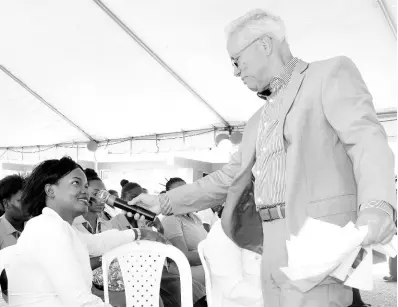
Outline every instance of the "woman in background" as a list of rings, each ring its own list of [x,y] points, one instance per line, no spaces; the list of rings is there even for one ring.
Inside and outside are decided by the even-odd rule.
[[[164,234],[167,240],[169,240],[172,244],[183,252],[187,258],[191,266],[192,278],[204,285],[205,283],[205,279],[204,270],[202,266],[198,251],[198,244],[207,237],[207,232],[203,226],[202,222],[198,216],[193,213],[182,215],[174,215],[166,216],[162,221],[164,229]],[[169,191],[187,183],[181,178],[176,177],[170,179],[166,184],[166,191]],[[169,271],[173,272],[177,269],[173,266],[171,266]]]

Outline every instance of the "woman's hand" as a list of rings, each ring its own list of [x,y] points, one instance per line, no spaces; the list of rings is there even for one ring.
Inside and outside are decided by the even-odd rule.
[[[141,240],[146,240],[159,242],[165,244],[166,244],[167,241],[163,235],[159,233],[146,228],[142,228],[144,229],[140,229],[141,233]]]
[[[158,218],[156,217],[154,221],[151,221],[140,219],[137,221],[136,221],[138,228],[142,229],[143,228],[148,228],[155,227],[158,232],[162,234],[164,234],[164,230],[163,226]]]

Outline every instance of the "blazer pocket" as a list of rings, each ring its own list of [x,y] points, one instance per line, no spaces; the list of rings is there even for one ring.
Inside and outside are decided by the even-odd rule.
[[[308,204],[306,209],[308,217],[316,218],[338,214],[352,212],[357,211],[357,198],[355,194],[348,194],[344,195],[341,195],[323,199],[320,200],[312,201]]]

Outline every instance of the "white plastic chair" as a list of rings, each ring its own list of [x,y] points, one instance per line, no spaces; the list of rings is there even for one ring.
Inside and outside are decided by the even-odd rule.
[[[208,307],[212,307],[213,306],[212,301],[212,288],[210,270],[206,257],[204,252],[206,239],[202,241],[201,241],[198,246],[198,251],[201,262],[204,269],[205,274],[206,290],[206,295],[207,305]]]
[[[159,295],[162,272],[166,257],[172,259],[176,264],[179,270],[180,275],[181,295],[181,306],[188,307],[193,307],[192,282],[192,278],[190,266],[188,261],[184,254],[178,249],[171,245],[167,245],[157,242],[142,240],[144,241],[136,241],[116,248],[102,256],[102,261],[104,292],[105,303],[109,303],[108,276],[108,270],[109,266],[114,259],[118,260],[122,273],[125,288],[126,302],[126,307],[159,307]]]

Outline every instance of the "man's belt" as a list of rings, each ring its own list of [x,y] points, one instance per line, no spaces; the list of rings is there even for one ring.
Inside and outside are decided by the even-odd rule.
[[[279,205],[269,206],[262,208],[259,209],[259,213],[262,220],[262,221],[267,222],[278,219],[282,219],[285,218],[285,204],[281,204]]]

